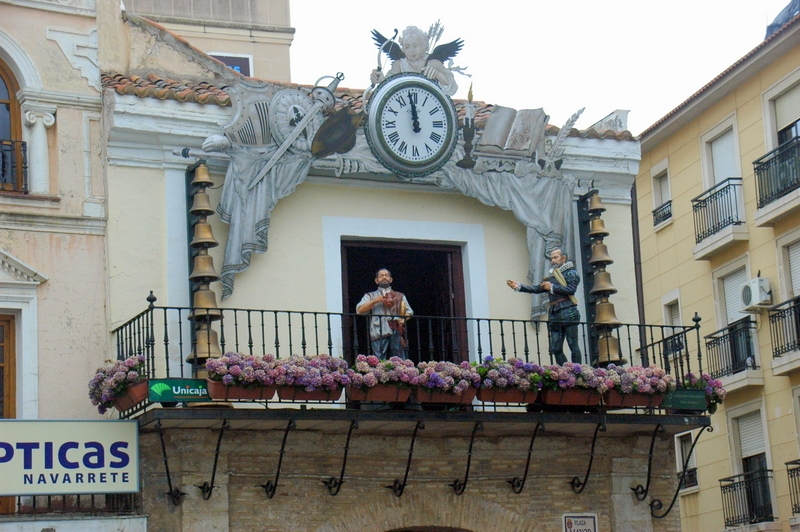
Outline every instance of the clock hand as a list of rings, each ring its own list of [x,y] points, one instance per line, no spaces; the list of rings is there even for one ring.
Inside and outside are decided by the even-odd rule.
[[[411,106],[411,112],[413,124],[413,131],[418,134],[421,130],[419,123],[419,121],[415,103],[413,97],[411,90],[410,89],[408,94]]]

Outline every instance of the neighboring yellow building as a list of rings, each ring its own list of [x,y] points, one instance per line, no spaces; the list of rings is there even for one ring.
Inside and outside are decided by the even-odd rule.
[[[702,435],[689,462],[690,471],[680,497],[683,530],[800,530],[800,505],[798,417],[800,407],[800,165],[800,16],[794,16],[745,56],[641,134],[642,160],[636,182],[641,260],[641,296],[645,323],[686,324],[698,313],[704,339],[702,369],[722,381],[729,394],[712,419],[713,432]],[[675,436],[678,457],[687,455],[696,432]]]

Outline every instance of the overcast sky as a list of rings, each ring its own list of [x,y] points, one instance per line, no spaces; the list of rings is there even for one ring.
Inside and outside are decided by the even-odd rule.
[[[576,127],[586,128],[616,109],[630,109],[628,128],[636,136],[764,40],[766,27],[790,0],[674,0],[663,2],[644,0],[567,1],[563,0],[495,0],[487,2],[440,0],[420,0],[340,2],[311,0],[291,0],[291,25],[297,29],[291,49],[292,82],[312,85],[320,77],[342,72],[346,75],[340,87],[367,88],[370,71],[377,66],[377,48],[372,42],[370,32],[375,28],[387,37],[411,24],[426,30],[439,19],[445,29],[440,44],[461,37],[465,45],[454,62],[473,77],[455,76],[460,88],[454,98],[465,99],[471,82],[475,100],[516,108],[543,108],[550,117],[550,123],[560,126],[579,108],[586,108]]]

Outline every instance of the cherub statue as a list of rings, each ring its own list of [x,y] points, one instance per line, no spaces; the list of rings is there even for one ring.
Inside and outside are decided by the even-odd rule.
[[[456,56],[463,46],[463,40],[459,39],[435,47],[431,53],[427,53],[429,41],[429,36],[416,26],[409,26],[403,32],[399,40],[399,45],[393,42],[387,43],[387,39],[376,30],[372,31],[373,39],[379,48],[386,53],[393,62],[388,74],[389,76],[400,73],[409,72],[421,73],[428,78],[437,81],[444,92],[448,95],[454,95],[458,87],[451,70],[443,64]],[[380,69],[374,69],[371,74],[370,81],[374,85],[383,81],[384,76]]]

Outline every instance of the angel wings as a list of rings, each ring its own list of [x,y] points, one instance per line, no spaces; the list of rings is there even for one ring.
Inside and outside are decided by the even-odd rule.
[[[427,61],[433,60],[440,60],[443,64],[456,56],[463,47],[463,40],[459,38],[450,42],[436,46],[430,54],[428,54]],[[391,60],[396,61],[405,58],[406,54],[398,43],[392,41],[387,45],[387,38],[376,30],[372,30],[373,41]]]

